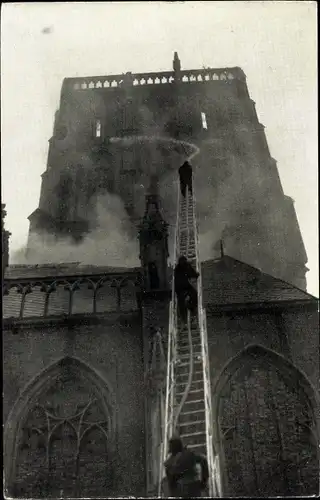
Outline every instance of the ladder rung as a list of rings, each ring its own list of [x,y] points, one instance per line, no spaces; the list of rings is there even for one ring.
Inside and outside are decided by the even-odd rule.
[[[187,359],[191,357],[190,356],[189,354],[182,354],[184,355],[179,355],[177,356],[178,360],[177,358],[177,363],[180,364],[179,360],[183,359]],[[193,353],[192,358],[196,357],[197,360],[198,358],[201,362],[201,353]]]
[[[181,438],[191,437],[193,436],[204,435],[205,433],[205,431],[202,431],[198,432],[185,434],[181,434]]]
[[[192,375],[199,375],[199,374],[203,375],[203,371],[196,371],[192,373],[194,374]],[[181,373],[183,374],[179,374],[179,378],[181,376],[190,375],[187,373]],[[186,382],[181,382],[184,383]]]
[[[204,420],[197,420],[195,421],[191,421],[180,423],[179,424],[180,427],[191,425],[205,424],[207,422]]]
[[[184,362],[186,363],[179,363],[178,366],[180,367],[184,366],[188,366],[189,364],[189,362]],[[201,360],[197,360],[199,359],[195,360],[195,363],[200,363],[203,361]]]
[[[202,389],[189,390],[188,393],[189,394],[193,394],[199,392],[203,392],[204,390],[204,388],[200,388]],[[180,393],[176,393],[176,396],[180,396],[184,395],[184,392]]]
[[[200,379],[196,380],[192,379],[191,384],[192,385],[198,383],[204,384],[204,383],[203,379]],[[183,382],[178,382],[174,385],[179,386],[185,386],[187,382],[185,381]],[[180,394],[179,392],[178,394]]]
[[[204,408],[202,409],[192,410],[184,412],[182,412],[180,413],[180,417],[184,415],[189,415],[199,413],[201,412],[205,413],[205,409]]]
[[[206,443],[198,443],[196,444],[191,444],[186,447],[190,448],[205,447],[206,449]]]
[[[204,399],[198,399],[200,400],[195,400],[185,401],[184,405],[185,403],[185,405],[188,404],[205,403]],[[204,411],[203,409],[202,411]]]

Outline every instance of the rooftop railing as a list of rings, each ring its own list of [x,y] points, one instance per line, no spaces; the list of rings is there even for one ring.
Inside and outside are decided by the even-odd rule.
[[[120,75],[97,76],[73,78],[66,78],[64,84],[68,89],[77,90],[120,88],[139,86],[170,84],[176,81],[180,83],[205,82],[214,81],[222,81],[229,82],[233,80],[238,80],[245,81],[245,74],[240,68],[236,68],[208,69],[185,70],[180,72],[179,75],[171,71],[163,72],[136,74],[128,73]]]

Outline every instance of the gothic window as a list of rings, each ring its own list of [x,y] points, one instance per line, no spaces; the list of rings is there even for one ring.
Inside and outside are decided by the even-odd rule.
[[[226,475],[226,495],[231,496],[262,496],[311,495],[318,491],[317,463],[317,452],[314,439],[312,442],[312,412],[307,402],[305,394],[295,381],[294,375],[285,376],[280,367],[276,367],[264,356],[243,359],[221,392],[219,398],[219,424],[223,447]]]
[[[49,449],[48,451],[49,455],[48,473],[49,487],[50,494],[57,497],[72,496],[75,486],[76,461],[78,442],[77,433],[72,421],[69,420],[63,421],[58,420],[58,423],[54,422],[52,432],[50,436],[48,445]]]
[[[77,465],[78,489],[78,493],[79,497],[87,497],[94,496],[98,490],[107,492],[111,490],[113,476],[112,471],[109,465],[110,459],[110,454],[108,448],[108,444],[104,428],[99,425],[93,424],[83,436],[81,440]],[[94,478],[94,482],[88,480],[88,478]]]
[[[10,493],[23,498],[108,497],[112,491],[113,484],[112,449],[110,444],[111,420],[106,407],[107,403],[94,387],[75,361],[71,361],[59,365],[55,372],[55,377],[44,382],[45,391],[34,400],[18,428],[18,448],[11,481]]]

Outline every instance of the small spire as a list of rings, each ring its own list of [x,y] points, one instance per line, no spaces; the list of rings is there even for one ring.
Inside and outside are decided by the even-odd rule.
[[[177,74],[179,74],[181,70],[181,63],[177,52],[174,52],[173,67],[174,72]]]
[[[5,229],[5,227],[4,220],[7,214],[6,210],[5,209],[6,204],[1,204],[2,218],[1,216],[2,222],[2,276],[3,278],[5,269],[9,264],[9,239],[11,235],[11,233]]]
[[[163,218],[161,211],[161,205],[160,200],[158,178],[155,174],[150,177],[150,182],[148,192],[146,196],[146,203],[144,216],[142,220],[141,229],[146,229],[152,227],[161,231],[166,231],[167,225]]]
[[[224,252],[223,241],[224,240],[220,239],[220,254],[222,259],[224,256]]]

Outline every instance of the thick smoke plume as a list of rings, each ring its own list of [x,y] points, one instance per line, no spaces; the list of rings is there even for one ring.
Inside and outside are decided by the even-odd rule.
[[[169,224],[169,240],[170,260],[173,260],[174,233],[176,218],[176,205],[178,185],[178,167],[188,158],[194,168],[194,180],[199,228],[200,258],[206,260],[218,256],[218,242],[224,235],[225,228],[239,226],[239,206],[244,214],[253,212],[254,188],[264,180],[258,178],[260,170],[248,167],[254,163],[254,158],[244,162],[242,154],[237,155],[236,151],[248,150],[248,140],[251,136],[240,128],[233,127],[232,145],[217,133],[215,138],[210,130],[210,141],[203,140],[197,145],[172,138],[166,128],[169,116],[162,112],[160,121],[146,105],[140,105],[139,112],[143,124],[138,136],[118,137],[109,137],[111,159],[119,157],[119,153],[128,150],[142,151],[139,175],[133,179],[130,187],[134,195],[135,203],[133,219],[137,222],[143,215],[145,207],[145,197],[149,189],[150,176],[157,175],[164,218]],[[131,222],[120,197],[105,190],[96,194],[91,201],[91,207],[83,205],[80,207],[90,224],[89,233],[80,244],[75,245],[71,238],[55,238],[46,234],[33,236],[29,244],[32,250],[25,257],[22,250],[12,254],[12,263],[33,263],[78,261],[83,263],[126,267],[139,266],[137,230]],[[74,145],[78,134],[84,137],[93,133],[85,125],[85,117],[94,115],[99,117],[99,111],[106,108],[102,97],[94,93],[80,93],[73,93],[73,102],[67,108],[65,114],[58,119],[66,124],[69,131],[65,144],[67,150],[75,151]],[[227,127],[231,108],[241,110],[241,101],[233,102],[229,99],[222,99],[214,102],[215,113],[222,124],[216,123],[215,131]],[[86,153],[74,153],[74,163],[80,163],[90,177],[96,166],[92,158]],[[176,123],[177,128],[183,128],[185,122]],[[106,160],[105,169],[110,168],[110,163]],[[207,96],[210,102],[211,96]]]
[[[132,267],[139,266],[139,252],[138,241],[134,234],[133,228],[122,202],[118,196],[110,194],[96,198],[96,216],[95,225],[81,243],[77,244],[70,238],[57,238],[46,233],[31,236],[29,243],[30,250],[25,254],[23,250],[13,253],[11,263],[40,264],[48,263],[79,262],[84,265],[101,265],[115,267]]]

